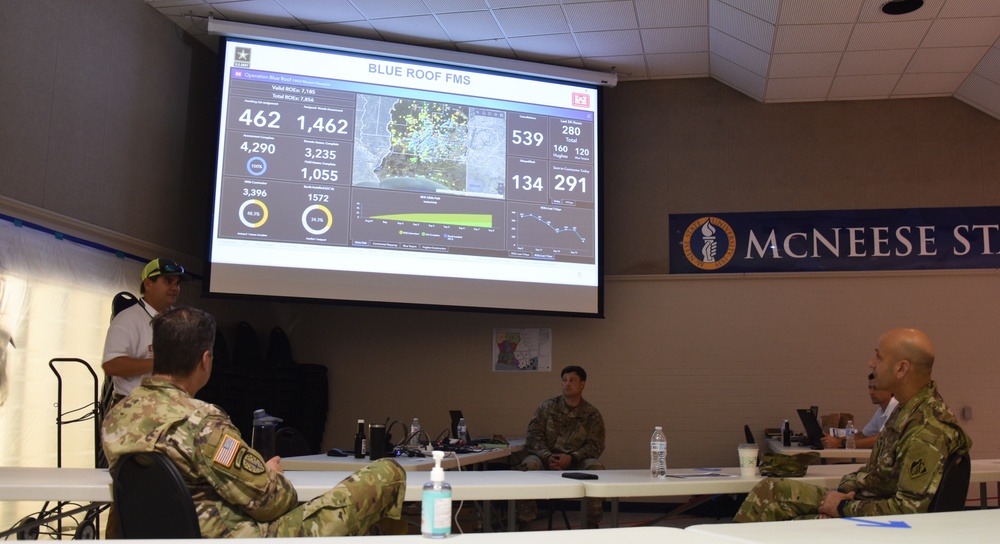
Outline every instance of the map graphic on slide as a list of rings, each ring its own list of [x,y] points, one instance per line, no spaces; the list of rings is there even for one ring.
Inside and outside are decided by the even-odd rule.
[[[423,190],[442,190],[489,194],[503,194],[505,154],[505,112],[425,101],[359,94],[357,100],[353,182],[354,186]]]

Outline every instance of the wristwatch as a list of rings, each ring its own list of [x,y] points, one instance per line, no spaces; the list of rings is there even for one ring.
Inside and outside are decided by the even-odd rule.
[[[838,513],[841,518],[845,517],[844,509],[849,501],[848,499],[844,499],[838,503],[837,510]]]

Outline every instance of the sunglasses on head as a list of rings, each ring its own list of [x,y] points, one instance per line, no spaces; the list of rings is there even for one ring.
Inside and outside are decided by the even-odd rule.
[[[184,269],[182,266],[174,264],[167,264],[158,268],[151,273],[150,276],[153,276],[165,274],[184,274]]]

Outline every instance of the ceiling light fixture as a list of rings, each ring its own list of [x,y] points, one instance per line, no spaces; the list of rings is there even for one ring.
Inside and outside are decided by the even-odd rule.
[[[925,2],[922,0],[891,0],[884,4],[881,9],[883,13],[890,15],[900,15],[912,13],[922,7]]]

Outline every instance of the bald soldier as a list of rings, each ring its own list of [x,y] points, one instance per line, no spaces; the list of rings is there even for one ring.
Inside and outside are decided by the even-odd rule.
[[[405,472],[394,460],[382,459],[355,473],[321,496],[300,506],[295,489],[284,476],[278,456],[266,461],[245,442],[226,414],[217,406],[192,398],[205,385],[211,373],[215,323],[209,314],[192,308],[174,308],[153,318],[153,373],[110,411],[103,424],[103,448],[113,468],[125,453],[156,451],[166,454],[178,468],[192,494],[202,534],[206,538],[245,537],[341,536],[363,534],[385,517],[399,520],[405,491]]]
[[[931,376],[935,350],[928,336],[916,329],[893,329],[882,335],[870,361],[876,389],[890,391],[900,402],[879,435],[867,464],[859,470],[844,477],[836,490],[828,491],[823,488],[789,479],[765,479],[758,483],[741,506],[734,519],[738,522],[837,517],[872,516],[926,512],[938,488],[946,459],[953,453],[965,454],[971,449],[971,440],[959,426],[955,417],[943,401]]]

